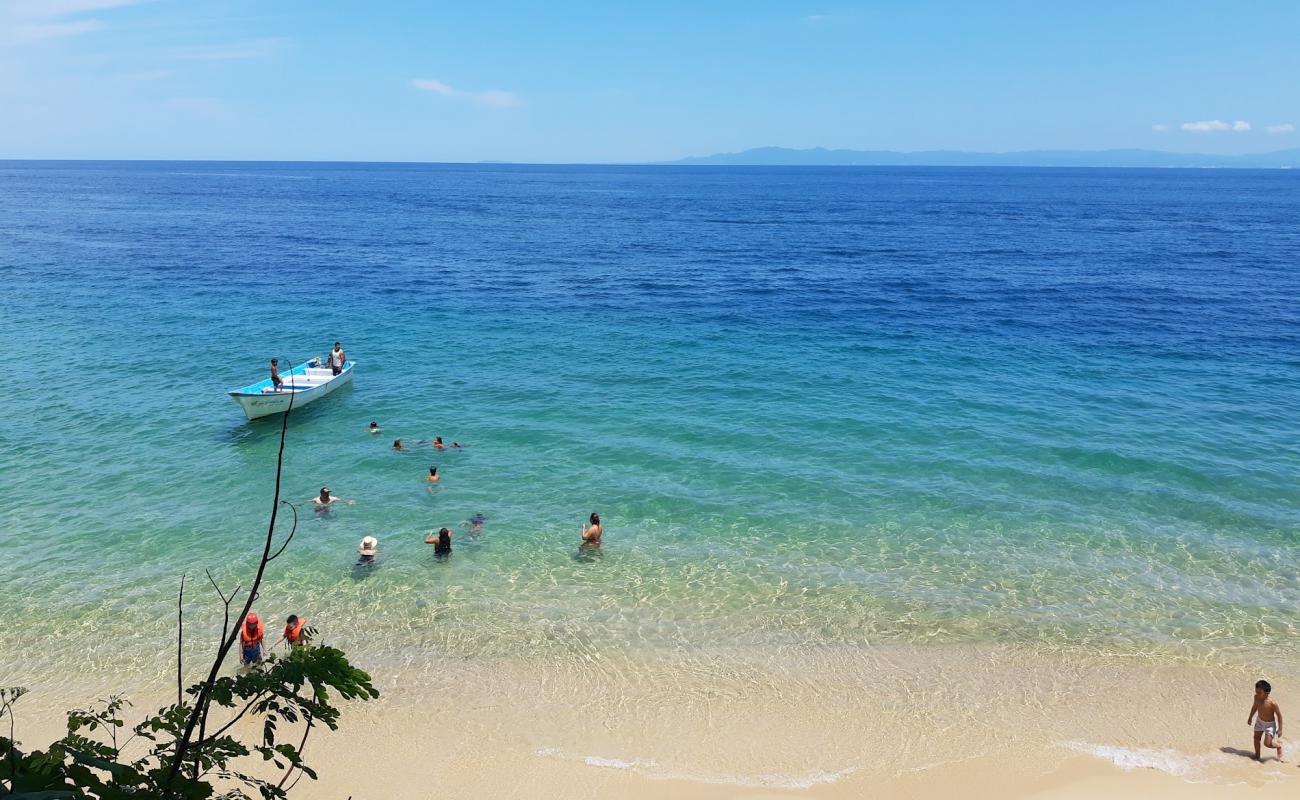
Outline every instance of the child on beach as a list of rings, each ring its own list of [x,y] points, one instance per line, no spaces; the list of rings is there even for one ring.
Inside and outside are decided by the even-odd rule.
[[[239,635],[241,650],[241,663],[245,665],[254,665],[262,662],[262,646],[264,638],[264,627],[257,614],[250,612],[240,627]]]
[[[1259,680],[1255,685],[1254,700],[1247,721],[1249,725],[1253,720],[1255,760],[1261,760],[1261,738],[1265,748],[1276,748],[1278,761],[1283,761],[1283,747],[1281,742],[1283,718],[1279,705],[1270,698],[1271,686],[1267,680]]]

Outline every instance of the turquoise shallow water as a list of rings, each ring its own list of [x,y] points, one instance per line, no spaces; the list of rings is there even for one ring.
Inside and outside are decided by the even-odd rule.
[[[338,337],[358,364],[355,385],[293,415],[285,464],[286,497],[306,501],[323,484],[356,503],[321,516],[305,508],[294,545],[272,571],[257,608],[271,618],[296,610],[374,662],[417,662],[431,653],[469,658],[589,654],[632,648],[801,647],[866,642],[995,642],[1129,654],[1293,653],[1300,612],[1297,420],[1300,178],[1285,173],[1026,170],[720,170],[265,164],[9,164],[0,165],[0,325],[12,375],[0,435],[0,583],[4,589],[0,651],[18,678],[149,665],[168,636],[177,578],[209,568],[230,585],[249,574],[269,507],[278,424],[246,421],[225,392],[261,377],[266,358],[319,355]],[[481,538],[459,531],[451,560],[436,562],[423,532],[485,514]],[[437,435],[470,444],[463,453],[391,453],[390,441]],[[578,552],[578,524],[593,509],[607,521],[602,553]],[[382,540],[378,569],[355,570],[355,544],[365,534]],[[200,631],[214,622],[211,598],[195,592],[190,616]],[[432,490],[422,479],[432,463],[445,477]]]

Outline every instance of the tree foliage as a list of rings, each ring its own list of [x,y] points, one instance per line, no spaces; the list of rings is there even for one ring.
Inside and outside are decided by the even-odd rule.
[[[15,738],[15,704],[27,691],[22,687],[0,688],[0,724],[8,716],[9,736],[0,736],[0,798],[7,800],[53,800],[60,798],[191,800],[250,798],[249,789],[265,799],[284,797],[304,774],[315,780],[316,772],[302,759],[306,741],[317,724],[335,730],[340,714],[336,700],[367,700],[379,697],[368,674],[350,664],[341,650],[326,646],[291,647],[287,657],[270,656],[263,664],[228,677],[221,675],[222,666],[238,640],[239,630],[256,599],[268,564],[285,552],[297,529],[297,509],[280,497],[285,445],[293,397],[290,404],[282,419],[271,512],[256,571],[241,608],[232,620],[231,610],[240,589],[225,594],[209,573],[208,578],[224,605],[221,639],[205,679],[183,690],[183,611],[186,579],[182,577],[177,608],[177,701],[144,718],[126,735],[124,713],[130,703],[116,695],[90,708],[67,713],[67,734],[43,750],[23,752]],[[274,552],[277,513],[283,503],[293,512],[293,526]],[[261,721],[261,740],[248,744],[237,735],[240,721],[247,719]],[[248,773],[244,759],[259,757],[275,767],[262,773],[280,776],[274,781]],[[306,639],[315,639],[315,630],[308,629]]]
[[[284,659],[272,655],[264,667],[218,678],[210,692],[212,711],[223,716],[213,730],[185,747],[183,768],[172,778],[169,768],[203,685],[189,687],[184,703],[168,705],[134,725],[126,735],[124,713],[130,703],[116,695],[92,707],[67,713],[67,734],[44,750],[24,752],[8,737],[0,737],[0,749],[8,754],[0,770],[0,797],[25,800],[64,798],[175,798],[179,800],[250,797],[249,789],[262,798],[282,798],[302,774],[314,779],[317,773],[303,760],[303,748],[311,730],[318,724],[336,730],[340,712],[336,700],[372,699],[379,695],[365,672],[351,665],[339,649],[326,647],[295,647]],[[235,762],[250,755],[274,764],[278,781],[255,777]],[[261,740],[247,743],[236,734],[239,722],[251,717],[261,721]],[[24,693],[22,689],[0,689],[0,715],[9,715],[12,738],[14,702]]]

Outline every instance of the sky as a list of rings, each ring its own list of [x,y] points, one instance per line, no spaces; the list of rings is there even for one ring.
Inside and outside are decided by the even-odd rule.
[[[0,0],[0,158],[605,162],[655,161],[767,146],[902,150],[1151,149],[1224,154],[1300,148],[1300,0],[1086,0],[877,0],[857,3],[696,0],[692,2],[445,2],[409,0]]]

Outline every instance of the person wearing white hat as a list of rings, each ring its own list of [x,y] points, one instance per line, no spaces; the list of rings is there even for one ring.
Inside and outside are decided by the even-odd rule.
[[[377,552],[378,542],[376,537],[370,536],[366,536],[361,541],[358,550],[360,556],[359,563],[364,564],[373,563]]]

